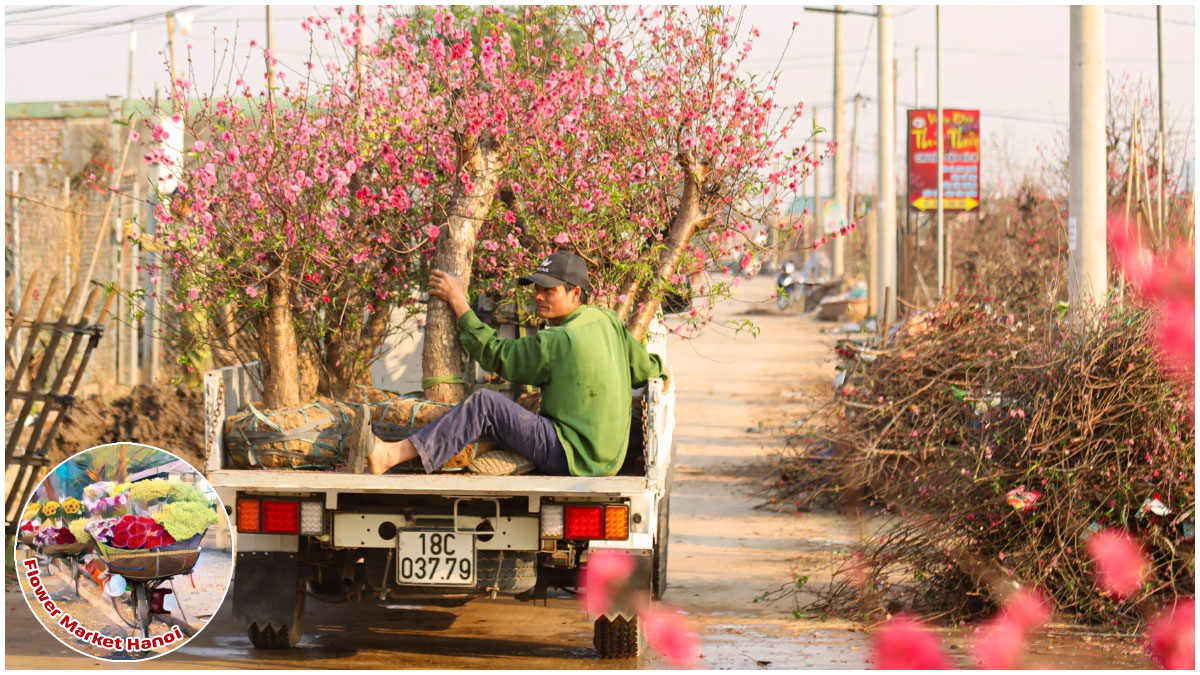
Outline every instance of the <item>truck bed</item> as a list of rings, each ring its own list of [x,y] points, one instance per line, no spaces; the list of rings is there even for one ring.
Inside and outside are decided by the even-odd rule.
[[[470,474],[392,474],[376,475],[297,470],[216,470],[208,472],[208,481],[223,490],[251,490],[260,492],[299,493],[351,491],[357,493],[388,493],[427,494],[452,497],[537,495],[542,496],[567,496],[590,493],[633,495],[654,489],[663,477],[629,476],[592,477],[528,475],[510,476],[489,476]]]
[[[292,493],[389,493],[422,494],[450,497],[563,496],[595,494],[628,496],[663,492],[674,431],[673,416],[674,392],[663,393],[661,379],[650,380],[644,395],[648,403],[644,416],[643,451],[646,465],[644,474],[597,477],[531,475],[507,476],[490,476],[462,473],[392,473],[379,475],[293,469],[232,469],[224,465],[223,432],[226,417],[242,408],[253,395],[252,384],[243,365],[210,371],[205,377],[205,414],[206,477],[227,503],[232,503],[238,491],[285,494]]]

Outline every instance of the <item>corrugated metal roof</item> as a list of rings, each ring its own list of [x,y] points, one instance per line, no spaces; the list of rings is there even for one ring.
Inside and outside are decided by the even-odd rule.
[[[65,101],[6,103],[6,119],[74,119],[107,118],[109,114],[109,103],[106,99],[97,101]],[[151,104],[145,101],[134,99],[122,100],[122,117],[127,117],[135,111],[145,113],[150,112]]]

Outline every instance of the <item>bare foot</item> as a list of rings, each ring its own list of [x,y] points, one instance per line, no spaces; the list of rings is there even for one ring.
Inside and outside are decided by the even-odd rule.
[[[373,448],[367,456],[366,463],[368,472],[375,475],[381,475],[394,466],[418,457],[418,453],[413,443],[407,439],[396,442],[386,442],[375,439]]]

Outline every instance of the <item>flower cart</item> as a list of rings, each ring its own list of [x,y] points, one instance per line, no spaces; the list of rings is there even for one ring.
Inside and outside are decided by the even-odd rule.
[[[200,558],[202,539],[209,526],[217,522],[215,511],[195,487],[185,483],[158,479],[107,488],[111,499],[126,498],[119,508],[133,512],[92,521],[87,529],[96,543],[97,553],[108,567],[108,580],[105,589],[121,619],[132,628],[139,629],[144,637],[150,637],[150,625],[154,620],[179,627],[185,636],[195,635],[196,630],[188,622],[174,590],[173,577],[184,574],[190,574]],[[109,506],[107,502],[99,501],[100,508]],[[178,609],[179,617],[171,612]]]

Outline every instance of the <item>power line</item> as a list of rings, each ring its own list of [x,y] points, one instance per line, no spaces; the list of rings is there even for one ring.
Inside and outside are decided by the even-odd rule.
[[[160,12],[87,27],[73,30],[50,34],[44,34],[6,42],[6,47],[17,47],[70,37],[105,29],[159,19],[170,13],[203,7],[201,4],[191,6],[181,6],[165,12]]]
[[[60,5],[58,6],[44,6],[31,8],[27,9],[7,11],[5,13],[6,16],[26,14],[29,13],[45,11],[54,9],[71,7],[67,5]]]
[[[1106,8],[1105,13],[1115,15],[1152,21],[1157,21],[1157,17],[1135,14]],[[1164,22],[1167,23],[1190,26],[1195,26],[1194,21],[1188,21],[1177,19],[1168,19],[1164,18]]]
[[[858,70],[855,78],[855,82],[851,89],[856,91],[862,74],[868,52],[868,49],[864,49]],[[875,20],[873,19],[868,25],[868,34],[865,41],[870,44],[871,35],[875,28]]]
[[[226,23],[260,23],[265,22],[265,17],[250,16],[246,17],[234,17],[203,19],[197,18],[192,25]],[[21,27],[30,26],[72,26],[95,25],[91,22],[78,20],[57,22],[41,22],[34,18],[20,24]],[[290,21],[299,22],[305,20],[308,16],[286,17],[275,16],[272,20],[285,22]]]
[[[41,15],[37,16],[11,20],[6,19],[6,25],[32,26],[33,25],[67,25],[89,23],[85,21],[51,22],[45,20],[52,19],[56,19],[74,15],[91,13],[99,11],[104,11],[117,8],[119,6],[90,6],[79,8],[71,8],[74,10],[51,15]]]

